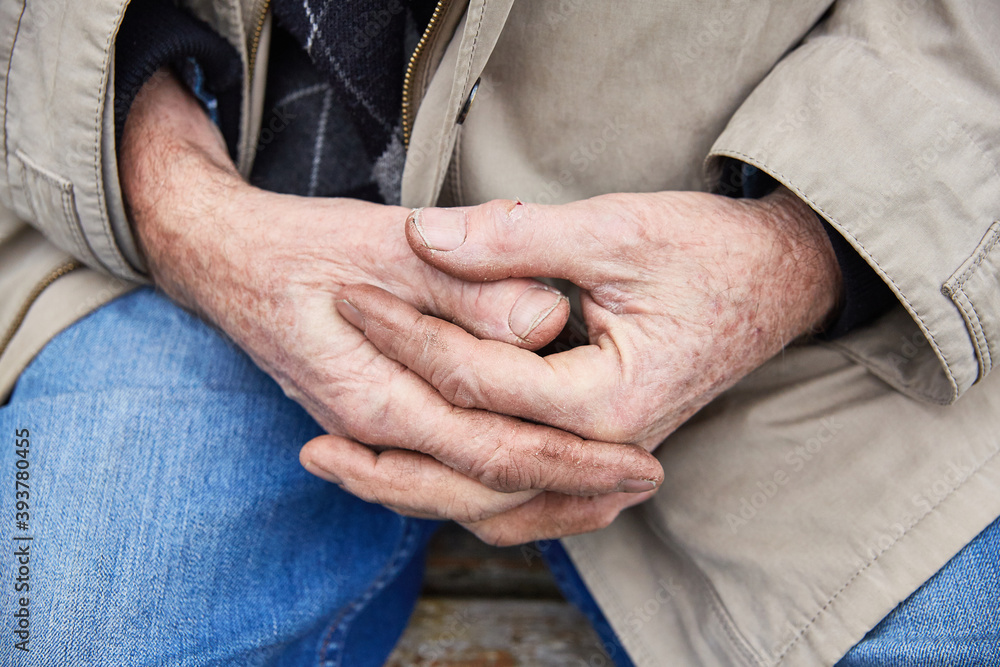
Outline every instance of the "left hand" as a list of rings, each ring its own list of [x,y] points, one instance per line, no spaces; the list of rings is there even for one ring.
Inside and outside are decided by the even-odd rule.
[[[433,267],[466,281],[493,281],[513,277],[541,276],[568,279],[582,289],[582,311],[591,344],[544,357],[505,343],[478,339],[457,326],[423,314],[385,291],[371,286],[349,286],[339,294],[363,315],[362,330],[382,352],[416,372],[456,406],[482,409],[544,423],[590,439],[639,444],[651,451],[695,412],[802,334],[819,330],[835,309],[842,285],[839,268],[828,238],[813,210],[783,188],[762,200],[741,200],[700,193],[615,194],[558,206],[543,206],[498,200],[474,208],[417,210],[407,222],[407,237],[415,253]],[[605,526],[623,509],[653,494],[610,494],[594,498],[571,497],[549,492],[505,513],[466,526],[488,542],[509,544],[588,531]],[[426,232],[449,226],[456,228],[444,246]]]

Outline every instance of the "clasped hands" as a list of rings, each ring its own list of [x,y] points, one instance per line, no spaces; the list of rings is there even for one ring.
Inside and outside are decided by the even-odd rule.
[[[512,544],[600,529],[626,508],[652,497],[664,473],[650,452],[696,411],[802,334],[820,328],[836,306],[841,279],[829,240],[811,209],[784,189],[760,200],[737,200],[701,193],[614,194],[553,207],[503,200],[460,209],[429,208],[415,211],[345,199],[300,198],[253,189],[236,174],[217,131],[187,92],[170,79],[138,98],[128,117],[118,160],[133,224],[155,282],[172,297],[220,327],[328,431],[304,446],[299,457],[307,469],[362,498],[410,515],[455,520],[491,544]],[[567,298],[533,277],[564,278],[579,287],[589,344],[543,357],[534,352],[557,336],[570,313]]]
[[[456,409],[487,411],[544,424],[592,441],[627,443],[651,452],[696,411],[803,333],[818,329],[836,304],[838,270],[823,231],[811,210],[785,190],[760,201],[742,201],[698,193],[618,194],[553,207],[498,200],[474,208],[413,210],[404,226],[412,252],[427,264],[455,278],[476,283],[542,276],[565,279],[578,286],[590,344],[542,357],[522,346],[472,335],[457,325],[425,313],[385,289],[369,285],[348,285],[338,295],[338,312],[365,335],[366,345],[397,364],[399,372],[420,378]],[[602,492],[586,480],[601,466],[583,445],[578,452],[579,488],[546,486],[514,454],[546,458],[552,451],[530,452],[515,445],[503,453],[507,478],[486,483],[519,499],[509,510],[504,502],[485,510],[471,502],[483,488],[475,469],[456,472],[431,455],[399,450],[377,454],[343,437],[331,435],[315,439],[303,449],[301,460],[310,470],[359,496],[412,515],[453,518],[489,542],[507,544],[590,531],[606,526],[621,510],[650,498],[659,479],[651,474]],[[550,333],[565,318],[561,303],[540,314]]]

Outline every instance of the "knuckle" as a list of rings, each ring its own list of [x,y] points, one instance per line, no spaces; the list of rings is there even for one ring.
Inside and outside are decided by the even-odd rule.
[[[388,488],[403,498],[412,490],[413,480],[420,477],[421,467],[416,456],[411,456],[409,452],[398,450],[389,450],[378,455],[379,461],[388,459],[392,461],[386,466],[382,475]],[[398,451],[399,455],[393,456]]]
[[[534,210],[535,206],[517,201],[501,199],[496,199],[483,204],[477,211],[477,215],[470,220],[470,226],[479,223],[494,232],[491,236],[491,244],[497,252],[504,252],[513,250],[522,245],[523,240],[518,240],[518,234],[504,233],[516,225],[519,230],[530,230],[529,217]]]
[[[346,436],[356,441],[374,444],[371,439],[376,437],[379,431],[385,431],[385,425],[394,423],[400,408],[392,399],[393,387],[396,381],[395,373],[403,374],[404,368],[390,373],[383,372],[373,377],[362,370],[357,377],[348,382],[340,383],[334,396],[328,402],[336,419],[336,427]]]
[[[370,431],[370,422],[360,418],[355,414],[350,414],[343,419],[343,429],[346,436],[354,441],[365,443],[369,441]]]
[[[576,492],[582,492],[593,486],[596,478],[600,477],[601,459],[599,451],[593,446],[574,436],[547,430],[540,435],[539,445],[531,455],[536,463],[541,483],[548,488],[560,481],[560,486],[569,487],[573,481],[577,484]]]
[[[462,497],[460,493],[451,493],[443,505],[443,509],[440,514],[450,520],[462,523],[475,523],[487,518],[488,513],[481,507],[467,499]]]
[[[511,493],[533,488],[532,477],[528,472],[528,466],[520,457],[502,445],[488,460],[484,462],[476,474],[476,478],[484,485],[496,491],[504,493]]]
[[[477,377],[464,363],[448,368],[438,368],[431,378],[431,382],[448,402],[457,407],[466,408],[477,407],[480,391],[480,385]]]
[[[384,343],[389,355],[408,366],[412,365],[418,367],[427,366],[433,361],[435,353],[442,348],[439,338],[439,332],[433,320],[419,316],[409,326],[407,330],[391,338]]]
[[[595,507],[591,506],[570,517],[565,517],[557,523],[559,536],[582,534],[598,531],[608,527],[618,515],[618,510]],[[592,497],[589,502],[596,502]]]
[[[494,221],[504,221],[509,217],[511,212],[517,204],[515,201],[506,199],[494,199],[483,204],[479,211],[489,220]]]

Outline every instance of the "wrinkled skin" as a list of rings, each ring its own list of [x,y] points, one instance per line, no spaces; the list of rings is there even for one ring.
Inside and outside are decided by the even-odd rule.
[[[328,431],[376,483],[366,498],[412,512],[476,522],[518,506],[546,490],[589,496],[654,488],[663,478],[659,463],[640,447],[584,439],[562,430],[479,409],[454,406],[408,368],[385,356],[336,311],[337,294],[344,285],[360,282],[378,286],[416,308],[516,349],[537,349],[561,330],[570,310],[564,296],[534,280],[522,278],[486,283],[455,278],[433,268],[411,252],[404,234],[405,209],[346,199],[303,198],[260,191],[243,181],[236,172],[219,133],[195,101],[170,75],[160,74],[147,83],[128,115],[119,156],[121,180],[133,225],[155,283],[179,303],[195,311],[222,330]],[[447,493],[430,495],[414,472],[427,458],[441,463],[436,481]],[[308,470],[329,479],[326,448],[308,446],[299,457]],[[400,507],[394,500],[400,493],[410,499]]]
[[[569,280],[582,289],[582,310],[591,344],[546,357],[496,341],[476,339],[460,327],[425,314],[377,286],[349,286],[339,295],[353,307],[342,309],[378,349],[420,375],[453,405],[501,413],[555,426],[585,438],[637,444],[651,451],[710,400],[780,351],[792,338],[819,330],[834,310],[841,290],[839,269],[830,242],[814,212],[784,188],[761,200],[737,200],[701,193],[613,194],[554,207],[499,201],[462,209],[427,209],[414,212],[407,221],[407,235],[415,254],[434,267],[463,280],[500,281],[513,277],[544,276]],[[611,494],[584,499],[550,491],[502,514],[465,525],[489,543],[508,544],[585,532],[606,526],[623,509],[650,495]],[[361,497],[372,497],[371,480],[346,449],[327,439],[328,469]],[[420,471],[429,485],[442,483],[439,461],[423,458]],[[403,494],[383,498],[395,506],[407,508],[407,497]],[[428,242],[428,230],[450,229]]]

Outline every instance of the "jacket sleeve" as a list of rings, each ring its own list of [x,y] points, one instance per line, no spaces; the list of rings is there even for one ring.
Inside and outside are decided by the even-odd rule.
[[[113,60],[115,36],[127,3],[118,1],[76,2],[69,0],[42,0],[24,3],[11,0],[0,0],[0,66],[4,67],[2,106],[3,134],[0,197],[8,208],[43,232],[52,243],[93,268],[131,280],[142,280],[141,261],[125,216],[119,188],[114,148]]]
[[[223,133],[231,154],[235,156],[239,125],[241,71],[239,55],[231,45],[205,23],[168,0],[145,0],[130,3],[115,40],[115,139],[119,144],[130,107],[145,83],[164,67],[171,67],[187,85]]]
[[[836,315],[816,337],[821,340],[835,340],[872,321],[892,308],[897,302],[895,296],[879,275],[827,221],[818,216],[831,242],[841,273],[842,281],[842,291]],[[721,167],[717,187],[718,193],[727,196],[758,199],[770,193],[779,185],[772,177],[753,166],[733,159],[725,159]]]
[[[802,197],[841,235],[890,287],[900,305],[871,324],[833,343],[888,383],[916,398],[948,404],[989,373],[1000,342],[1000,186],[1000,55],[1000,5],[986,0],[909,0],[903,3],[876,3],[859,0],[839,0],[801,45],[789,52],[741,105],[711,150],[707,167],[717,175],[727,157],[758,167]]]
[[[41,231],[53,244],[93,268],[129,280],[144,280],[144,267],[124,209],[118,178],[115,135],[115,44],[128,0],[37,0],[30,2],[0,0],[0,67],[4,73],[0,88],[0,119],[3,135],[0,145],[0,202]],[[247,47],[238,18],[239,3],[202,3],[198,6],[226,9],[230,14],[214,17],[213,30],[223,25],[222,35],[240,55],[243,96],[240,114],[240,169],[248,171],[248,138],[254,136],[247,103]]]

